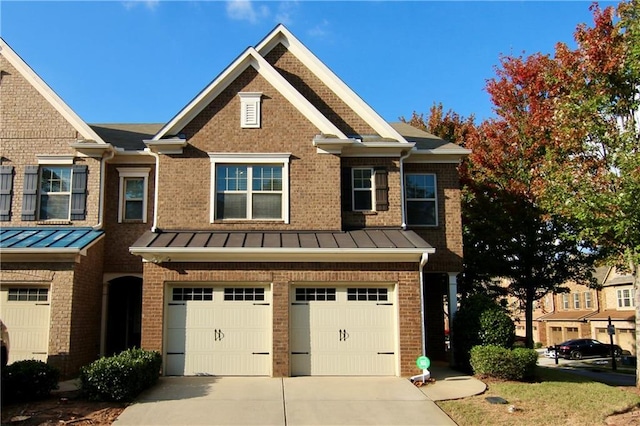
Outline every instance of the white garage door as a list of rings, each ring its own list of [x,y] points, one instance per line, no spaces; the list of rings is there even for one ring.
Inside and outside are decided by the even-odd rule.
[[[49,288],[21,287],[2,287],[0,297],[0,317],[7,327],[9,334],[10,345],[9,362],[14,362],[20,360],[34,359],[46,362],[48,353],[50,313]]]
[[[319,287],[297,287],[292,290],[291,317],[291,355],[291,375],[396,375],[396,344],[394,299],[392,295],[393,287]]]
[[[270,318],[270,293],[267,286],[245,287],[173,287],[169,289],[166,312],[166,375],[242,375],[253,376],[270,374],[271,359]]]

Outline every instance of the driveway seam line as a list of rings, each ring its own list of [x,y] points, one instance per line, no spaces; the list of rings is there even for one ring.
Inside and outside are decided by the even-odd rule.
[[[285,388],[285,383],[284,378],[281,378],[282,400],[283,408],[283,412],[284,426],[287,426],[287,421],[286,406],[285,391],[284,386]]]

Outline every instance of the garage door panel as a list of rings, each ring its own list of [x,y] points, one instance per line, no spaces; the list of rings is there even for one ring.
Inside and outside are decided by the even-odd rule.
[[[183,324],[175,318],[168,320],[166,330],[167,352],[182,347],[182,356],[168,357],[167,375],[268,375],[270,370],[270,308],[267,287],[219,287],[192,288],[187,291],[171,289],[172,294],[176,293],[183,297],[190,297],[191,294],[208,295],[209,300],[185,300],[183,313],[185,320]],[[170,313],[174,307],[170,302],[167,307],[169,317],[181,315]],[[181,308],[177,305],[176,311]]]
[[[396,362],[395,349],[394,307],[391,301],[392,287],[377,287],[361,288],[346,286],[333,288],[332,292],[335,296],[333,300],[310,300],[304,306],[298,298],[302,293],[306,298],[321,294],[322,285],[302,291],[292,290],[291,319],[292,375],[394,375]],[[328,295],[330,288],[324,290]],[[305,317],[309,318],[307,323]]]
[[[48,288],[30,287],[4,287],[0,292],[0,311],[2,315],[2,319],[9,332],[11,347],[8,361],[13,362],[20,360],[34,359],[46,362],[48,354],[50,315],[49,292]]]

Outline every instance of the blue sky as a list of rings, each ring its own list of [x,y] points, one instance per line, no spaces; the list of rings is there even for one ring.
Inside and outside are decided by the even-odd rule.
[[[254,46],[278,24],[282,23],[347,84],[388,121],[397,121],[400,116],[410,117],[413,111],[426,113],[435,101],[465,116],[475,114],[478,119],[490,117],[493,109],[484,88],[486,80],[492,77],[501,54],[516,55],[538,52],[551,53],[557,41],[572,43],[576,25],[583,22],[592,24],[588,1],[549,2],[507,1],[436,2],[432,1],[259,2],[239,1],[77,1],[61,2],[0,1],[0,35],[87,123],[167,122],[247,47]]]

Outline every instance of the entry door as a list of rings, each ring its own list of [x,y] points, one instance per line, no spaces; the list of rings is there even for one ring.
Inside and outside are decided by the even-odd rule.
[[[270,337],[270,295],[266,287],[175,287],[170,290],[167,307],[166,344],[166,375],[244,375],[248,376],[269,375],[271,362]]]
[[[292,375],[395,375],[396,358],[395,345],[394,306],[391,287],[298,287],[293,289],[291,308],[291,355]]]
[[[46,362],[48,354],[50,311],[49,288],[23,287],[3,287],[0,296],[0,312],[1,318],[8,330],[10,343],[9,362],[23,360],[34,359]]]

